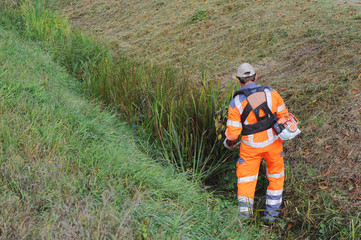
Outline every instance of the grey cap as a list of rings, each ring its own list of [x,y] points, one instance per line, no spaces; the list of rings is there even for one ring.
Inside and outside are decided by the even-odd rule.
[[[255,71],[253,67],[248,63],[244,63],[242,64],[238,67],[237,74],[236,76],[239,77],[243,78],[246,77],[253,76],[255,73]]]

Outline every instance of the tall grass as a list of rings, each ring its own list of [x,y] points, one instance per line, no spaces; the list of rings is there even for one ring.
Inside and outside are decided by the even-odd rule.
[[[153,66],[142,66],[124,59],[113,60],[111,64],[106,58],[98,63],[88,66],[84,79],[92,93],[118,108],[127,120],[131,123],[135,123],[141,126],[140,134],[152,137],[163,151],[164,157],[180,172],[187,172],[196,180],[205,179],[214,171],[225,156],[220,150],[214,123],[215,115],[223,98],[219,85],[204,81],[197,85],[186,80],[177,78],[176,74],[170,70],[163,70]]]
[[[141,127],[139,133],[155,141],[162,150],[164,158],[180,172],[186,172],[195,180],[204,180],[212,174],[227,156],[220,147],[215,126],[215,114],[224,103],[229,101],[232,93],[223,94],[219,85],[204,78],[198,83],[191,82],[184,78],[178,78],[176,73],[170,69],[161,69],[155,66],[135,63],[124,58],[115,59],[106,44],[97,42],[92,38],[80,32],[71,32],[67,19],[61,18],[54,12],[44,7],[46,1],[24,1],[20,8],[21,15],[24,26],[23,33],[32,39],[40,41],[52,51],[57,61],[61,62],[72,74],[85,83],[87,92],[95,98],[99,98],[118,109],[127,121]]]

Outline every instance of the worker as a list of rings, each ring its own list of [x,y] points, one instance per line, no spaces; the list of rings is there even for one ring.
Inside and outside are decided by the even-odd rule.
[[[225,134],[224,146],[231,150],[238,138],[242,133],[239,158],[237,162],[236,171],[238,180],[237,185],[237,192],[240,214],[241,217],[249,220],[253,212],[254,195],[258,177],[260,164],[263,158],[267,165],[266,173],[269,183],[266,194],[266,204],[263,219],[269,222],[274,222],[277,218],[282,201],[282,197],[285,174],[284,167],[282,139],[277,135],[273,127],[277,120],[285,116],[288,112],[283,100],[277,91],[266,86],[260,86],[255,83],[257,79],[257,75],[253,67],[248,63],[243,63],[238,68],[236,77],[241,86],[241,90],[236,92],[233,99],[229,105],[227,127]]]

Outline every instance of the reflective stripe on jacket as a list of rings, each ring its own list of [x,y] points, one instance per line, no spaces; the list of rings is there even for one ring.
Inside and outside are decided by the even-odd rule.
[[[230,141],[236,140],[242,131],[241,115],[248,102],[244,94],[240,94],[235,97],[231,102],[229,106],[228,113],[228,117],[226,135],[227,139],[232,140]],[[254,134],[242,136],[241,141],[246,144],[252,147],[260,148],[265,147],[273,143],[278,137],[272,127],[268,129]],[[265,89],[266,96],[268,107],[271,109],[272,113],[276,113],[277,118],[280,118],[287,114],[288,111],[285,105],[283,100],[277,91],[273,90]],[[246,119],[244,124],[252,124],[257,122],[257,118],[252,110]],[[245,85],[242,89],[250,89],[260,87],[253,82],[252,82]]]

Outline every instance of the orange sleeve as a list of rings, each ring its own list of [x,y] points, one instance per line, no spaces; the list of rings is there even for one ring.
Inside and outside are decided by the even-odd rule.
[[[232,141],[236,140],[238,138],[242,131],[241,116],[241,115],[237,107],[231,108],[233,107],[229,106],[228,113],[227,129],[225,134],[227,138],[228,139]]]
[[[276,114],[278,119],[279,119],[285,116],[288,112],[288,110],[285,105],[284,101],[281,96],[280,96],[278,92],[274,91],[275,92],[276,106],[277,107],[276,110]]]

